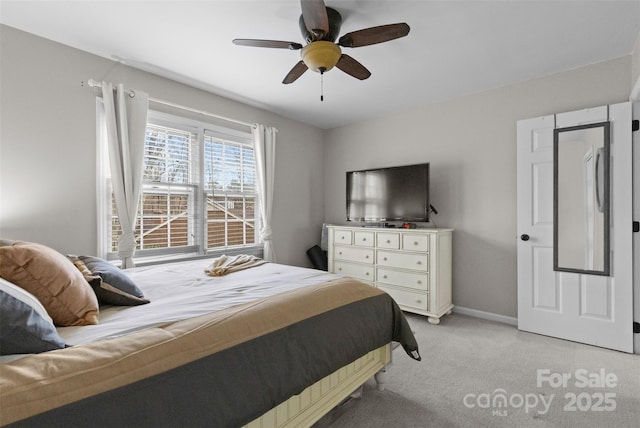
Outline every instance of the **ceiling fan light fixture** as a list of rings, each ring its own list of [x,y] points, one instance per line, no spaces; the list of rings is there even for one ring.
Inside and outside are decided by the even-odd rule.
[[[342,54],[339,46],[332,42],[319,40],[321,41],[315,41],[302,48],[301,53],[302,60],[309,69],[314,71],[323,73],[333,68],[338,62]]]

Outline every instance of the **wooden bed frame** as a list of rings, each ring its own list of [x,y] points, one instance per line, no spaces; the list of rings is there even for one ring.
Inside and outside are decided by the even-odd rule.
[[[305,389],[302,393],[294,396],[243,427],[248,428],[303,427],[309,427],[318,421],[365,383],[371,376],[375,376],[379,391],[384,388],[384,380],[383,376],[387,365],[391,362],[391,343],[370,352]]]

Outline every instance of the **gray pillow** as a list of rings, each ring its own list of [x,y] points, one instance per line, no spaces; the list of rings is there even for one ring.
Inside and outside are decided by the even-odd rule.
[[[149,300],[145,298],[142,292],[132,280],[122,270],[105,260],[96,257],[88,256],[69,256],[72,261],[81,272],[85,278],[93,288],[99,302],[102,304],[124,306],[134,306],[149,303]]]
[[[0,238],[0,246],[11,246],[15,241],[8,239],[6,239]]]
[[[0,355],[21,354],[30,354],[65,348],[66,344],[60,336],[51,321],[42,317],[38,311],[27,303],[0,289]]]

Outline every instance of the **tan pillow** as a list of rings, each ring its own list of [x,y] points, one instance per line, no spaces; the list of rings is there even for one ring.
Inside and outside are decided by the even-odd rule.
[[[65,256],[50,248],[40,244],[16,241],[12,245],[0,247],[0,277],[21,287],[37,297],[57,326],[73,326],[98,324],[98,303],[95,294],[80,272],[75,267]]]

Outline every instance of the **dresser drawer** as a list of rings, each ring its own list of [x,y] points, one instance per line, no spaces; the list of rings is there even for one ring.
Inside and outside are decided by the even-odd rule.
[[[429,258],[427,253],[405,253],[379,250],[377,253],[377,263],[382,266],[394,267],[408,269],[417,270],[427,272],[429,268],[428,264]]]
[[[421,274],[382,268],[377,268],[377,272],[376,279],[378,283],[382,283],[400,286],[423,291],[428,292],[428,274]]]
[[[428,298],[428,294],[424,293],[419,293],[403,290],[393,287],[387,287],[382,284],[378,284],[377,287],[387,292],[401,307],[406,307],[420,309],[425,311],[429,311]]]
[[[429,235],[425,234],[413,234],[407,233],[402,236],[402,250],[419,251],[429,251]]]
[[[373,247],[375,240],[375,234],[370,231],[354,231],[354,239],[353,244],[359,246]]]
[[[374,250],[367,248],[361,248],[353,246],[341,246],[335,245],[335,259],[353,261],[364,263],[373,264],[374,258]]]
[[[360,265],[356,264],[352,264],[345,262],[340,262],[336,261],[334,265],[335,273],[367,281],[373,281],[374,274],[374,270],[373,266]]]
[[[336,229],[334,232],[334,243],[337,244],[351,245],[352,243],[352,231],[350,230],[346,230]]]
[[[387,249],[399,249],[400,237],[400,233],[395,233],[379,232],[377,235],[377,247]]]

